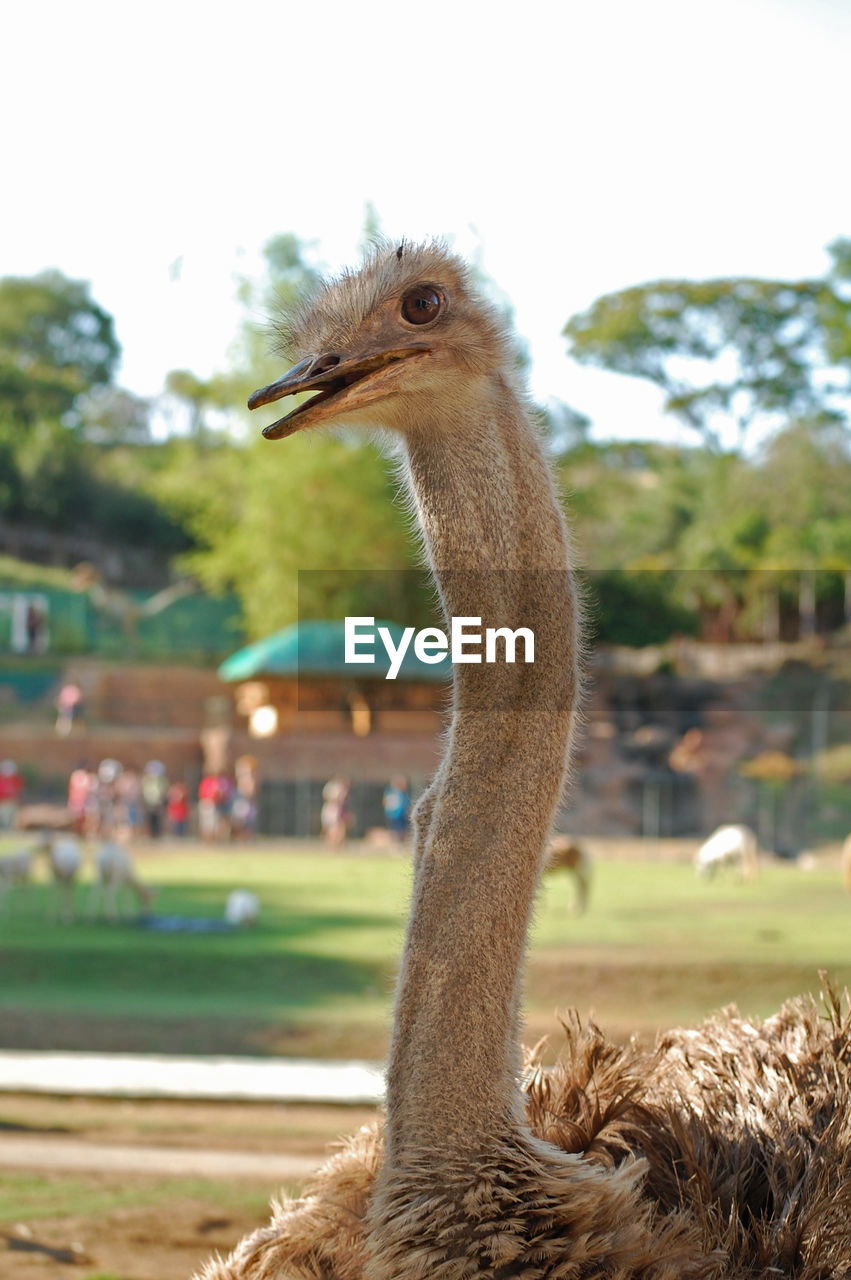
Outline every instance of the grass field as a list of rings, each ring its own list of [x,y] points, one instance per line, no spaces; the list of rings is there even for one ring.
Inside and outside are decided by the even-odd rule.
[[[410,882],[409,860],[356,848],[341,855],[285,844],[211,851],[192,845],[140,846],[135,853],[141,878],[158,886],[158,913],[221,917],[228,891],[237,885],[257,891],[263,908],[258,928],[225,935],[154,934],[130,924],[46,923],[47,885],[44,879],[15,893],[0,921],[0,1045],[214,1052],[280,1052],[381,1058],[386,1046],[394,976],[402,941]],[[684,848],[678,860],[654,860],[660,851],[635,842],[614,846],[588,842],[597,856],[589,911],[583,918],[572,915],[572,883],[564,874],[546,878],[538,903],[527,970],[527,1041],[550,1033],[554,1052],[558,1045],[557,1011],[574,1006],[618,1036],[698,1020],[716,1007],[735,1001],[745,1013],[768,1014],[791,994],[817,987],[820,967],[840,986],[851,983],[851,898],[842,892],[835,850],[806,871],[782,863],[765,866],[755,885],[725,877],[697,883]],[[4,1175],[0,1203],[0,1276],[46,1280],[71,1272],[56,1256],[74,1256],[73,1273],[82,1280],[185,1280],[214,1249],[226,1250],[265,1219],[273,1181],[111,1174],[106,1168],[74,1173],[48,1168]],[[319,1156],[326,1141],[365,1122],[368,1111],[328,1108],[0,1095],[0,1135],[59,1136],[70,1142],[152,1148],[159,1146]],[[78,909],[84,913],[89,887],[78,888]]]
[[[125,1048],[163,1051],[274,1052],[381,1057],[386,1047],[394,976],[402,941],[410,884],[409,859],[356,849],[332,856],[314,847],[277,845],[209,850],[193,846],[139,846],[135,862],[142,878],[158,887],[157,914],[221,917],[228,892],[236,885],[254,890],[263,904],[259,926],[226,934],[152,933],[130,924],[46,922],[47,883],[17,889],[0,924],[0,1044],[8,1047]],[[696,1021],[715,1008],[734,1001],[747,1014],[767,1015],[790,994],[817,987],[821,967],[840,985],[851,983],[851,899],[843,894],[833,859],[806,872],[783,862],[764,867],[756,884],[742,884],[730,875],[698,883],[688,862],[644,861],[632,856],[596,861],[590,907],[585,917],[572,915],[572,885],[567,875],[548,876],[538,902],[526,984],[529,1038],[557,1029],[556,1012],[574,1006],[617,1034],[650,1033],[667,1024]],[[84,914],[89,887],[77,887],[79,913]]]

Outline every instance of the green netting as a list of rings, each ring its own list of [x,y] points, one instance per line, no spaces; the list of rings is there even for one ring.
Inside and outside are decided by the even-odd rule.
[[[127,593],[130,608],[124,620],[97,606],[86,593],[0,581],[0,653],[31,653],[36,656],[82,654],[161,661],[192,658],[218,662],[243,642],[240,605],[235,597],[211,598],[200,594],[183,597],[152,616],[138,615],[138,608],[150,597],[144,593]],[[39,634],[31,645],[25,626],[25,616],[32,605],[44,619]]]

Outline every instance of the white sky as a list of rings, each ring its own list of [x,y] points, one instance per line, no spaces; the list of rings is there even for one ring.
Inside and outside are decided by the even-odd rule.
[[[560,330],[569,317],[606,292],[657,277],[747,274],[797,278],[825,270],[827,243],[851,230],[850,148],[851,0],[530,0],[514,5],[438,0],[423,4],[242,0],[242,4],[151,0],[144,5],[30,0],[6,12],[1,93],[4,193],[0,206],[0,274],[30,274],[49,266],[91,282],[94,297],[113,314],[124,353],[120,382],[139,394],[156,395],[169,369],[186,366],[202,376],[223,368],[242,313],[234,299],[236,275],[257,270],[261,245],[282,230],[319,243],[322,259],[335,269],[354,260],[368,200],[391,236],[449,235],[465,253],[481,250],[484,267],[515,304],[518,329],[532,344],[534,394],[564,399],[592,416],[600,435],[660,434],[655,392],[639,383],[580,369],[569,360]]]

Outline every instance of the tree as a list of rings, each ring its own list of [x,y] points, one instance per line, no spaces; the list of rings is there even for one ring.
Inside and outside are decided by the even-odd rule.
[[[739,446],[755,417],[767,414],[776,424],[804,418],[843,417],[851,407],[848,372],[851,367],[851,302],[840,285],[843,273],[851,269],[851,251],[846,240],[833,245],[834,265],[824,280],[784,281],[736,278],[705,281],[663,280],[607,295],[568,322],[565,331],[574,359],[654,382],[665,394],[665,409],[698,432],[706,443],[717,449],[724,420],[736,424]]]
[[[258,438],[242,444],[223,443],[199,456],[190,441],[172,443],[172,464],[156,478],[152,491],[195,536],[199,548],[181,559],[181,565],[215,594],[233,590],[241,602],[247,636],[257,639],[302,617],[342,616],[346,613],[371,613],[375,616],[405,617],[420,614],[415,552],[402,514],[391,502],[392,482],[375,450],[353,442],[305,433],[278,445]],[[324,515],[318,521],[313,514],[320,504]]]
[[[302,242],[291,232],[274,237],[264,246],[265,276],[260,280],[244,278],[239,282],[237,295],[249,318],[244,321],[230,353],[230,368],[203,380],[189,370],[171,370],[166,377],[166,392],[181,404],[188,419],[189,433],[199,446],[208,446],[223,434],[211,425],[217,413],[222,425],[239,427],[247,421],[246,401],[255,388],[271,381],[281,374],[280,350],[286,341],[283,318],[303,294],[312,290],[321,278],[321,271],[307,259],[314,246]],[[258,323],[256,317],[268,317],[265,323]]]
[[[91,297],[88,283],[68,279],[56,270],[28,278],[0,279],[0,514],[3,518],[65,534],[80,532],[151,549],[152,559],[187,547],[187,538],[140,488],[137,470],[120,478],[114,465],[118,445],[143,445],[149,443],[148,403],[113,384],[120,352],[112,317]]]
[[[79,398],[77,403],[80,422],[80,433],[85,440],[102,446],[129,445],[145,445],[150,443],[150,402],[118,386],[96,386]]]
[[[419,608],[414,577],[399,573],[417,562],[403,515],[388,501],[393,485],[385,465],[374,449],[349,437],[342,441],[324,434],[297,437],[280,446],[261,439],[256,421],[251,419],[248,438],[242,443],[207,432],[207,449],[200,454],[191,441],[171,447],[171,463],[154,481],[152,490],[193,533],[199,548],[182,562],[211,592],[234,591],[241,600],[247,634],[257,638],[302,617],[364,611],[355,603],[364,596],[364,569],[378,565],[389,571],[366,587],[375,615],[408,616],[407,610]],[[269,354],[273,341],[284,342],[285,312],[321,279],[320,270],[306,257],[311,250],[292,235],[280,235],[265,246],[266,280],[241,283],[240,296],[250,315],[278,316],[265,330],[247,320],[233,349],[233,368],[204,383],[185,371],[170,375],[171,387],[196,407],[200,419],[208,406],[227,407],[232,415],[246,417],[245,405],[250,391],[280,375],[286,356]],[[321,493],[323,519],[312,518]]]
[[[31,278],[8,277],[0,280],[0,422],[17,428],[32,427],[37,421],[58,421],[73,414],[77,399],[86,391],[111,383],[120,354],[112,317],[90,298],[88,283],[70,280],[57,271],[47,271]]]

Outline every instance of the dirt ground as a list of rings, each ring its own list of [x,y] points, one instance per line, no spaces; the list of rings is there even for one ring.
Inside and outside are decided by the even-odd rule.
[[[29,1148],[28,1168],[5,1169],[0,1192],[0,1204],[6,1196],[13,1212],[0,1215],[0,1280],[187,1280],[213,1251],[227,1252],[243,1235],[268,1221],[270,1197],[281,1192],[280,1156],[290,1156],[299,1168],[318,1166],[328,1143],[368,1122],[374,1113],[366,1108],[114,1100],[6,1095],[0,1098],[0,1167],[5,1142]],[[269,1175],[234,1176],[228,1157],[250,1153],[270,1161]],[[193,1152],[199,1175],[174,1177],[169,1151]],[[150,1173],[144,1177],[123,1172],[130,1147],[152,1159]],[[78,1169],[59,1171],[51,1155],[57,1141],[80,1162]],[[297,1194],[298,1184],[288,1179],[283,1185],[289,1194]],[[44,1150],[44,1166],[39,1167],[39,1147]],[[113,1152],[118,1168],[110,1167]]]
[[[199,1198],[181,1197],[171,1200],[166,1213],[161,1205],[121,1209],[95,1217],[91,1215],[44,1219],[33,1225],[13,1224],[10,1229],[0,1228],[0,1276],[5,1280],[57,1280],[61,1277],[78,1276],[87,1280],[189,1280],[207,1258],[216,1252],[226,1253],[241,1236],[261,1225],[268,1215],[232,1205],[224,1209],[207,1205]]]

